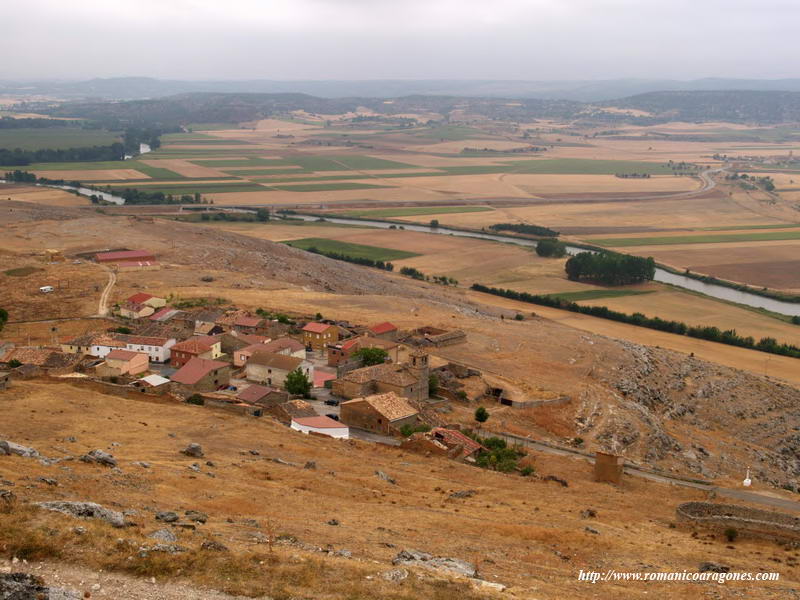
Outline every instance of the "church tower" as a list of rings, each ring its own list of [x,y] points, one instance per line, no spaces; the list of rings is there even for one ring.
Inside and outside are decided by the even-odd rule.
[[[409,361],[406,366],[407,370],[416,377],[418,383],[415,387],[415,399],[420,401],[427,400],[429,396],[429,358],[427,353],[419,349],[413,349],[409,356]]]

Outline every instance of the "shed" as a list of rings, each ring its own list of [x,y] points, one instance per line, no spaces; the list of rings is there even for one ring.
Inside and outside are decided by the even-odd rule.
[[[345,425],[337,421],[326,416],[314,416],[312,417],[303,417],[293,418],[290,425],[291,429],[307,434],[314,433],[340,439],[349,439],[349,428]]]

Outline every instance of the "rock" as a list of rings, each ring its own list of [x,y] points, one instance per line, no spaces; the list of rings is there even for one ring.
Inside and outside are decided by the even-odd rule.
[[[228,551],[227,547],[221,543],[213,540],[205,540],[201,545],[201,549],[209,551],[222,552]]]
[[[554,475],[548,475],[543,478],[544,481],[553,481],[558,483],[564,487],[568,487],[568,485],[567,481],[561,478]]]
[[[195,472],[200,472],[200,467],[198,463],[194,463],[188,467],[191,470]]]
[[[252,449],[248,451],[250,452],[249,453],[254,456],[259,456],[260,454],[261,453],[257,450]]]
[[[93,518],[100,519],[109,523],[115,527],[125,527],[127,524],[122,513],[110,510],[96,503],[88,502],[51,501],[37,503],[36,505],[43,509],[58,512],[79,518]]]
[[[38,452],[35,449],[23,446],[7,440],[0,440],[0,455],[15,455],[23,457],[36,458],[40,456]]]
[[[41,577],[23,573],[2,573],[0,577],[0,600],[30,600],[40,598],[50,600],[79,600],[81,596],[77,592],[60,588],[48,588]]]
[[[446,571],[467,577],[475,577],[477,572],[475,565],[469,562],[460,559],[445,557],[434,557],[427,553],[415,550],[402,550],[392,561],[394,565],[419,566],[430,569]]]
[[[475,490],[461,490],[450,494],[449,498],[468,498],[474,496],[478,492]]]
[[[58,484],[57,480],[53,479],[54,478],[37,477],[36,480],[46,484],[50,486],[57,486]]]
[[[726,573],[730,571],[730,567],[712,562],[701,562],[697,571],[701,572],[705,572]]]
[[[306,469],[310,470],[314,470],[318,467],[316,467],[316,462],[314,461],[307,461],[304,466],[303,468]]]
[[[337,526],[341,523],[336,519],[332,519],[328,521],[327,520],[327,524],[333,526]]]
[[[171,523],[175,522],[179,520],[179,515],[172,511],[160,511],[155,514],[155,519],[167,523]]]
[[[116,467],[117,463],[116,459],[110,454],[98,449],[96,449],[80,457],[80,460],[87,463],[97,463],[105,466]]]
[[[78,527],[74,527],[72,531],[77,535],[85,535],[87,532],[86,528],[81,526],[76,526]]]
[[[191,443],[181,452],[187,456],[200,458],[204,456],[202,448],[199,444],[195,443]]]
[[[352,558],[352,552],[348,550],[344,549],[340,549],[334,553],[336,557],[337,556],[347,558]]]
[[[150,463],[142,461],[137,461],[132,463],[133,465],[138,466],[142,468],[148,469],[151,467]]]
[[[206,461],[206,466],[211,467],[215,467],[216,465],[214,462],[209,460],[210,461]]]
[[[375,470],[375,475],[393,485],[397,485],[396,480],[384,472],[379,470]]]
[[[408,578],[409,574],[409,571],[401,568],[402,569],[394,569],[381,573],[380,576],[383,580],[394,582],[401,582]]]
[[[591,527],[587,526],[583,529],[587,532],[592,534],[599,535],[600,533],[599,531]]]
[[[72,436],[67,436],[69,437],[65,438],[65,441],[72,443],[77,442],[77,441],[76,437]]]
[[[139,557],[147,557],[150,552],[159,552],[169,554],[173,554],[186,552],[187,548],[174,544],[156,544],[152,546],[143,546],[139,548]]]
[[[185,511],[185,515],[188,520],[205,524],[208,519],[208,515],[204,513],[198,511],[192,510]]]
[[[585,519],[588,518],[596,518],[597,514],[596,510],[589,508],[582,511],[581,512],[581,518]]]
[[[155,539],[164,542],[176,542],[178,538],[171,530],[167,529],[159,529],[148,535],[149,538]]]
[[[501,592],[505,591],[508,587],[503,584],[495,582],[491,582],[480,579],[474,581],[475,587],[486,589],[490,589],[496,591]]]

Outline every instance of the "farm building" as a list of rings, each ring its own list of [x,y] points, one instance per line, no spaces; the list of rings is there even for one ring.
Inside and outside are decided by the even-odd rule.
[[[256,334],[263,331],[264,319],[256,316],[240,315],[233,320],[232,329],[245,334]]]
[[[413,425],[418,421],[419,412],[405,399],[391,392],[354,399],[340,404],[340,421],[350,426],[378,433],[392,435],[404,425]]]
[[[169,387],[170,381],[169,379],[157,374],[152,374],[136,380],[130,384],[143,392],[158,393],[167,391]]]
[[[155,322],[164,323],[169,321],[177,317],[184,312],[179,310],[171,307],[164,307],[154,313],[154,314],[150,316],[150,320]]]
[[[408,450],[412,450],[417,452],[438,454],[452,459],[469,461],[474,460],[474,455],[481,450],[487,449],[458,430],[437,427],[428,432],[418,432],[402,442],[401,447]]]
[[[289,396],[287,392],[271,387],[264,386],[256,384],[252,384],[238,392],[236,397],[239,401],[269,407],[278,405],[289,400]]]
[[[316,322],[310,322],[304,326],[302,330],[303,336],[303,342],[306,347],[310,347],[314,350],[324,350],[328,344],[332,344],[337,342],[339,338],[339,331],[337,326],[328,324]]]
[[[128,375],[135,375],[147,371],[149,364],[148,354],[120,349],[115,349],[106,355],[105,361],[96,367],[95,372],[100,377],[114,377]]]
[[[129,302],[130,301],[125,301],[120,303],[117,310],[120,317],[131,319],[137,319],[151,316],[154,312],[154,307],[145,304]]]
[[[144,261],[148,261],[152,262],[156,260],[155,256],[152,252],[144,250],[124,250],[122,251],[116,251],[97,253],[95,258],[98,263],[121,263],[135,261],[139,262]]]
[[[114,265],[114,269],[120,272],[141,271],[159,270],[160,266],[158,262],[154,261],[126,261],[122,262],[118,262]]]
[[[394,341],[397,337],[398,329],[394,324],[387,322],[383,322],[369,327],[368,331],[368,335],[376,338],[380,338]]]
[[[314,375],[313,364],[300,358],[261,350],[252,354],[245,367],[247,380],[259,383],[265,383],[270,386],[283,387],[288,373],[300,368],[312,382]]]
[[[313,417],[303,417],[293,418],[290,425],[291,429],[307,434],[314,433],[340,439],[349,439],[349,428],[345,425],[337,421],[326,416],[315,416]]]
[[[293,419],[317,416],[317,412],[311,404],[303,400],[296,399],[284,402],[276,406],[265,408],[265,413],[275,417],[280,422],[285,425],[290,425]]]
[[[141,304],[149,306],[155,309],[166,307],[166,299],[154,296],[144,292],[139,292],[126,298],[126,301],[134,304]]]
[[[234,365],[243,367],[252,356],[254,352],[261,351],[265,351],[295,357],[305,361],[306,355],[306,348],[298,341],[292,338],[280,338],[264,343],[256,343],[236,351],[234,355]]]
[[[179,390],[187,394],[213,391],[227,387],[229,383],[231,368],[228,363],[203,358],[193,357],[176,372],[172,374],[171,379],[173,383],[178,385]]]
[[[399,358],[399,343],[385,339],[367,336],[353,338],[336,344],[327,345],[327,362],[328,366],[338,366],[346,362],[356,350],[363,348],[380,348],[386,351],[389,357],[392,362],[398,362]]]

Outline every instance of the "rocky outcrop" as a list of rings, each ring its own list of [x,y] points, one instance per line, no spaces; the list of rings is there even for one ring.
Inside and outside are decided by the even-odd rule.
[[[106,508],[98,504],[90,502],[58,501],[39,502],[36,505],[43,509],[57,512],[79,518],[86,518],[99,519],[107,522],[115,527],[125,527],[127,524],[123,514]]]
[[[392,561],[394,565],[411,566],[417,566],[437,570],[445,571],[467,577],[477,577],[477,570],[474,564],[464,560],[454,558],[440,557],[435,557],[430,554],[416,550],[402,550]]]

